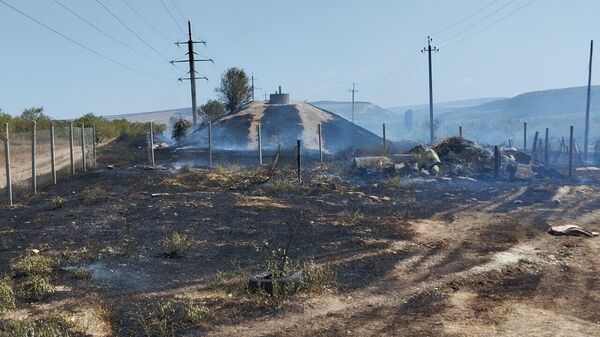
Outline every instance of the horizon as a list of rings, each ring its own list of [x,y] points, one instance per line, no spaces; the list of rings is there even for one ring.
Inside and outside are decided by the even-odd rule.
[[[384,1],[368,4],[358,1],[332,1],[325,4],[314,0],[299,3],[268,0],[260,1],[260,6],[240,1],[206,1],[202,3],[180,0],[166,1],[174,18],[169,17],[159,1],[127,1],[130,5],[151,22],[156,32],[120,1],[106,0],[100,2],[125,22],[141,39],[130,33],[95,2],[83,3],[70,0],[40,2],[7,0],[3,1],[73,39],[123,64],[169,80],[158,80],[127,70],[67,41],[0,3],[1,37],[10,48],[0,69],[5,81],[0,82],[0,109],[15,116],[31,106],[42,106],[48,114],[60,119],[74,118],[88,112],[103,116],[180,109],[175,107],[189,107],[189,83],[179,83],[176,78],[185,74],[184,67],[177,68],[155,58],[179,59],[184,52],[165,37],[179,37],[186,18],[191,20],[195,38],[208,41],[208,47],[197,50],[200,57],[214,58],[216,65],[200,64],[200,75],[207,75],[210,81],[198,83],[199,104],[215,96],[214,88],[225,68],[238,66],[257,77],[257,99],[281,85],[297,101],[349,101],[352,83],[357,82],[357,101],[370,102],[386,108],[426,104],[428,97],[426,56],[419,52],[427,35],[431,34],[440,51],[433,56],[434,86],[434,103],[439,103],[490,97],[513,97],[526,92],[585,86],[590,40],[600,33],[593,14],[600,10],[600,4],[578,0],[565,5],[560,1],[510,0],[481,2],[473,0],[462,1],[458,4],[432,0],[405,2]],[[60,3],[147,57],[143,58],[97,32],[62,7]],[[269,20],[256,20],[264,15],[265,6],[275,13],[285,13],[290,15],[271,15]],[[595,84],[598,72],[595,66],[592,78]],[[303,21],[310,20],[310,25],[296,24]]]

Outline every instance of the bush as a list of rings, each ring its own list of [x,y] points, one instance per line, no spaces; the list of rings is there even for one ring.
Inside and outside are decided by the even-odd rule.
[[[28,254],[23,258],[15,262],[11,265],[11,269],[15,274],[16,277],[36,276],[48,276],[52,275],[55,270],[57,266],[57,262],[55,259],[37,254]]]
[[[193,243],[191,239],[189,239],[187,235],[176,232],[172,232],[172,233],[163,238],[159,243],[159,246],[166,257],[172,258],[183,257],[188,251],[192,247]]]
[[[192,325],[196,325],[202,322],[209,314],[209,310],[204,306],[190,302],[187,303],[173,299],[164,299],[141,306],[138,305],[137,316],[137,321],[143,332],[144,336],[180,336]]]
[[[90,279],[92,275],[90,271],[87,269],[83,267],[80,267],[73,272],[73,277],[78,280],[85,280]]]
[[[12,281],[9,277],[5,277],[0,280],[0,315],[14,308],[15,306],[15,296],[14,294]]]
[[[188,130],[191,126],[191,122],[185,119],[180,119],[174,124],[172,132],[172,138],[177,141],[184,139],[187,135]]]
[[[40,301],[44,300],[50,296],[55,293],[55,287],[50,281],[48,276],[34,275],[29,275],[21,285],[18,293],[20,297],[21,297],[35,301]]]
[[[66,199],[60,196],[54,196],[50,201],[50,203],[52,207],[52,209],[58,209],[63,207],[66,202]]]
[[[23,337],[27,336],[44,337],[82,337],[86,335],[80,332],[74,331],[74,327],[66,321],[66,319],[57,315],[54,315],[46,318],[35,320],[27,320],[23,321],[9,320],[0,322],[0,336],[5,337]]]
[[[87,188],[82,191],[82,201],[85,206],[89,206],[93,205],[97,203],[104,198],[105,193],[106,195],[106,190],[102,187],[98,185]]]
[[[304,277],[301,286],[303,290],[312,293],[321,293],[329,291],[334,288],[335,274],[330,267],[317,264],[314,261],[310,260],[301,264],[301,268]]]

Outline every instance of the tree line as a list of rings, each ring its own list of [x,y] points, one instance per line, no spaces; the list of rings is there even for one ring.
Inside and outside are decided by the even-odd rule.
[[[105,118],[97,116],[92,113],[86,114],[74,120],[56,120],[44,113],[43,107],[33,107],[23,111],[20,115],[14,117],[0,109],[0,123],[2,128],[7,122],[10,132],[30,132],[33,128],[33,121],[36,121],[36,128],[40,130],[49,130],[52,124],[57,128],[68,128],[73,121],[74,126],[79,126],[83,123],[87,127],[96,126],[96,134],[97,142],[114,138],[124,134],[134,135],[143,134],[149,131],[149,127],[148,123],[132,122],[125,119],[121,119],[109,120]],[[166,125],[155,125],[155,131],[160,133],[166,129]]]

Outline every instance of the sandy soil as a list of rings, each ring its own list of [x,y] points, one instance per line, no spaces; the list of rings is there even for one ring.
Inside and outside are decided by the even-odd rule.
[[[91,336],[144,336],[135,309],[153,299],[186,298],[206,306],[210,312],[204,320],[176,332],[184,336],[600,336],[600,238],[552,237],[545,232],[550,225],[575,224],[600,232],[600,187],[547,182],[520,184],[505,182],[474,182],[460,180],[398,184],[369,181],[357,185],[341,181],[328,184],[306,178],[306,186],[287,191],[265,185],[234,189],[228,180],[204,169],[190,172],[151,171],[123,167],[113,171],[96,171],[47,190],[13,208],[1,208],[0,232],[5,241],[0,253],[0,271],[6,272],[11,261],[33,247],[48,255],[68,255],[66,265],[87,267],[94,277],[79,282],[66,272],[57,275],[58,292],[42,304],[18,303],[18,309],[9,314],[9,318],[38,317],[54,311],[66,311]],[[301,210],[300,232],[292,244],[292,259],[311,259],[336,271],[336,290],[320,294],[296,294],[275,305],[269,300],[255,301],[243,296],[216,291],[209,286],[218,272],[233,273],[240,268],[258,272],[265,253],[256,248],[269,242],[270,247],[282,247],[289,235],[289,224],[296,220]],[[182,259],[164,259],[156,242],[174,229],[191,237],[197,244]],[[83,204],[79,191],[88,186],[101,186],[106,192],[92,205]],[[52,211],[47,200],[58,194],[68,199],[64,207]],[[347,212],[360,212],[360,220],[344,221]],[[389,197],[392,201],[384,202],[367,196]],[[170,193],[154,198],[151,193]]]

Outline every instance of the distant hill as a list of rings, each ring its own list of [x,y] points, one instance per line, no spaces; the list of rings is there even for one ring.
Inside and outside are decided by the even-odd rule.
[[[126,119],[133,122],[149,122],[151,121],[158,124],[164,124],[170,127],[170,123],[169,121],[171,117],[179,118],[180,117],[185,119],[192,120],[192,108],[181,108],[179,109],[166,110],[160,111],[148,112],[136,113],[113,115],[106,115],[102,117],[106,118],[110,120],[121,119]]]
[[[480,98],[451,101],[446,102],[434,103],[434,110],[438,112],[442,112],[451,111],[457,109],[476,106],[494,101],[506,99],[506,97],[489,97],[485,98]],[[412,110],[417,113],[423,111],[429,113],[429,104],[420,104],[418,105],[413,105],[393,107],[387,108],[387,110],[397,113],[403,113],[407,110]]]

